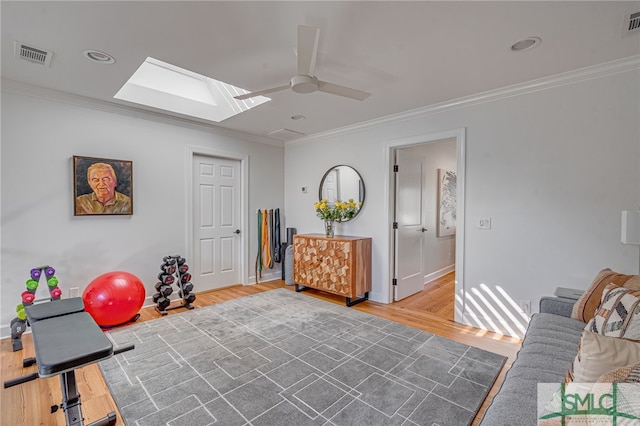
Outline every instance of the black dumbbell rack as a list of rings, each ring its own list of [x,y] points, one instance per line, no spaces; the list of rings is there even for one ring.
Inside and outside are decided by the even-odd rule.
[[[167,315],[167,310],[185,307],[189,309],[194,309],[192,304],[196,297],[192,291],[194,286],[191,282],[191,274],[188,272],[189,268],[184,258],[178,255],[172,256],[165,256],[160,267],[161,271],[158,275],[158,281],[155,285],[156,292],[153,296],[153,300],[156,304],[156,310],[162,315]],[[172,302],[169,297],[173,292],[172,284],[176,284],[180,298],[177,300],[181,303],[170,306]]]

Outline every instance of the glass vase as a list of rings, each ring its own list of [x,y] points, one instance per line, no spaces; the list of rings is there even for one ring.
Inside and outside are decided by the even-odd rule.
[[[335,230],[336,222],[331,220],[325,220],[324,224],[325,226],[325,236],[329,238],[333,238],[335,234]]]

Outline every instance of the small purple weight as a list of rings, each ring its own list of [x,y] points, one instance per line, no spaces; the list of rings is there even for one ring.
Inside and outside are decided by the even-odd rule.
[[[31,269],[30,274],[32,279],[36,281],[38,281],[41,275],[41,270],[39,269],[34,269]]]
[[[45,268],[45,274],[47,278],[48,278],[52,277],[55,273],[55,269],[54,268],[49,266]]]

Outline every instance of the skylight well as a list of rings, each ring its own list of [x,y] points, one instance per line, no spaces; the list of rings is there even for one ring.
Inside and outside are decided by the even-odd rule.
[[[117,93],[114,98],[215,122],[219,122],[271,100],[262,96],[250,98],[246,100],[237,100],[233,97],[248,93],[248,91],[179,67],[148,57]]]

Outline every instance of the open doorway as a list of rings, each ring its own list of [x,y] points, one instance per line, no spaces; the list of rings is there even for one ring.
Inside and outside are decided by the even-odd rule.
[[[464,129],[400,141],[390,147],[390,158],[394,172],[389,183],[393,234],[392,243],[393,263],[392,296],[395,303],[434,314],[449,320],[454,320],[458,317],[456,309],[462,310],[461,304],[455,302],[455,295],[462,292],[462,264],[463,243],[464,191]]]

